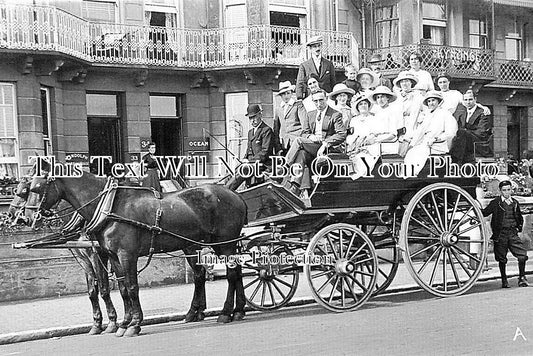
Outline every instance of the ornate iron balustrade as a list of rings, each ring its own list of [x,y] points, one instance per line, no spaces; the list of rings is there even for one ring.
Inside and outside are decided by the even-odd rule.
[[[496,73],[497,79],[491,84],[497,86],[505,86],[533,88],[533,62],[529,61],[508,60],[502,59],[495,60]]]
[[[343,32],[310,30],[268,25],[212,29],[186,29],[101,23],[90,22],[53,7],[22,5],[11,5],[1,4],[0,9],[0,49],[43,51],[54,51],[70,55],[92,63],[116,65],[148,65],[187,68],[208,68],[255,65],[299,65],[306,57],[306,42],[310,36],[320,35],[324,37],[323,55],[332,60],[336,67],[343,68],[347,63],[358,62],[358,50],[357,43],[351,33]]]
[[[449,46],[445,46],[426,44],[413,44],[403,46],[395,46],[387,48],[369,49],[360,49],[361,63],[367,66],[367,62],[371,55],[375,54],[379,54],[383,60],[382,67],[382,72],[386,75],[390,76],[397,75],[400,71],[408,68],[410,54],[414,52],[422,54],[422,68],[434,75],[445,72],[454,77],[494,79],[494,52],[491,50]]]

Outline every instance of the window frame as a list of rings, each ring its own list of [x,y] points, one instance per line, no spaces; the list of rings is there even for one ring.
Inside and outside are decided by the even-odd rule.
[[[395,4],[391,4],[384,6],[377,7],[374,11],[375,11],[375,16],[374,26],[376,45],[377,48],[383,48],[391,46],[397,46],[401,44],[400,36],[401,32],[400,29],[398,5],[396,2]],[[379,32],[378,27],[387,23],[388,23],[391,29],[394,23],[396,23],[397,33],[397,43],[393,43],[383,44],[383,37],[379,37]],[[378,11],[380,10],[382,11],[387,8],[389,10],[394,9],[396,10],[392,12],[396,14],[396,17],[391,17],[385,18],[378,20]],[[391,13],[388,10],[387,13]]]
[[[42,94],[44,91],[46,100],[45,102],[47,118],[46,121],[46,130],[49,134],[45,135],[45,121],[42,116],[43,128],[42,132],[43,136],[43,146],[45,155],[53,155],[53,144],[52,140],[53,132],[52,134],[51,105],[51,99],[50,95],[51,91],[51,88],[42,86],[40,89],[41,97],[41,105],[42,109],[44,109],[42,101]]]
[[[10,157],[4,157],[0,156],[0,165],[5,164],[15,164],[15,173],[17,178],[20,177],[20,166],[19,147],[18,114],[16,88],[15,83],[7,82],[0,82],[0,86],[7,85],[5,86],[10,86],[13,100],[13,118],[13,136],[2,136],[4,132],[0,132],[0,139],[12,139],[14,143],[14,156]],[[0,104],[0,111],[7,105],[4,104]]]

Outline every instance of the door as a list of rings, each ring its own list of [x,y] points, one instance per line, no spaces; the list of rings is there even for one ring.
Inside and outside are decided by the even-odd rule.
[[[507,136],[507,151],[510,158],[517,160],[522,159],[521,154],[523,151],[528,149],[527,144],[528,140],[527,133],[527,123],[528,119],[527,112],[527,107],[508,107]]]
[[[226,94],[225,98],[226,118],[226,144],[230,152],[240,159],[245,157],[247,146],[247,137],[249,129],[249,120],[247,116],[245,116],[248,103],[248,92],[242,92],[240,93],[236,93]],[[229,161],[232,157],[230,153],[226,153],[226,159]]]
[[[112,156],[112,163],[105,163],[104,166],[104,174],[111,174],[111,165],[113,163],[122,162],[120,151],[120,136],[119,119],[115,118],[102,118],[88,117],[88,134],[89,156]],[[96,161],[89,165],[91,172],[96,173],[97,171]]]

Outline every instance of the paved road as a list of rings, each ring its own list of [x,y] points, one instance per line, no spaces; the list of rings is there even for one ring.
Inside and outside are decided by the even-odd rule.
[[[141,336],[134,338],[118,338],[108,335],[91,337],[83,335],[0,346],[0,355],[130,355],[261,354],[294,355],[324,354],[337,355],[455,355],[460,354],[483,355],[533,355],[533,288],[499,289],[500,281],[478,282],[467,295],[446,299],[434,298],[423,292],[414,292],[384,296],[372,299],[358,311],[341,314],[330,313],[315,305],[286,309],[271,313],[250,313],[244,322],[218,326],[213,318],[197,324],[171,323],[144,327]]]

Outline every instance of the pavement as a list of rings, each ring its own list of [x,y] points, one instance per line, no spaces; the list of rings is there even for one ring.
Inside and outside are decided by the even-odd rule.
[[[85,294],[60,297],[0,303],[0,314],[4,320],[0,325],[0,345],[26,341],[59,337],[70,335],[88,333],[92,325],[92,309],[88,298]],[[183,320],[192,299],[194,284],[181,284],[154,288],[144,288],[140,290],[140,299],[144,314],[143,325],[149,325]],[[207,317],[217,316],[222,308],[225,299],[227,282],[221,279],[206,283],[207,304],[208,308],[206,312]],[[420,289],[412,279],[404,265],[400,264],[398,272],[394,280],[385,293],[396,293]],[[287,307],[314,303],[306,280],[302,274],[297,292]],[[490,253],[488,263],[489,269],[480,276],[479,280],[488,280],[500,278],[497,263]],[[511,286],[516,289],[518,272],[516,259],[510,257],[507,270]],[[119,323],[123,315],[123,307],[122,300],[118,291],[112,291],[111,296],[119,317]],[[104,302],[100,302],[104,317],[104,324],[106,319]],[[533,260],[533,251],[529,251],[530,260]],[[526,267],[531,271],[531,262]]]

